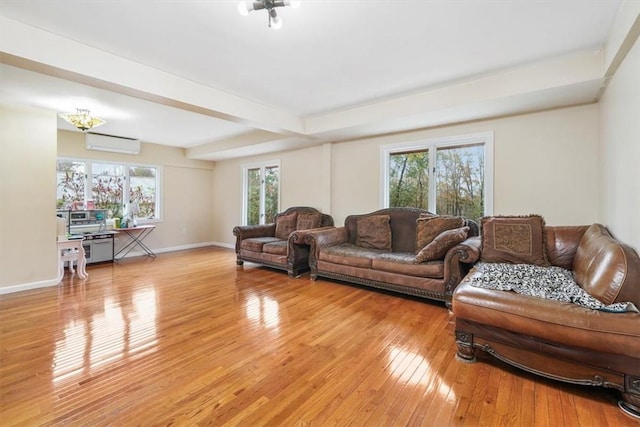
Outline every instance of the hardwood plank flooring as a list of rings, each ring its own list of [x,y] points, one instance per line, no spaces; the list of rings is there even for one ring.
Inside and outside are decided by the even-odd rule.
[[[438,426],[460,425],[551,426],[631,426],[639,423],[616,408],[616,391],[557,383],[524,373],[485,356],[475,365],[456,361],[452,317],[444,305],[323,280],[311,282],[306,275],[294,280],[282,272],[247,264],[237,268],[233,250],[212,247],[158,255],[157,259],[139,258],[88,267],[89,279],[84,282],[66,273],[63,283],[55,287],[0,296],[0,424],[4,426],[69,425],[73,426],[204,425],[227,426]]]

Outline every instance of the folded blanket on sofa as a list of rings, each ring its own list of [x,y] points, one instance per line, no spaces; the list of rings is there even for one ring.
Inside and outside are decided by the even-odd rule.
[[[489,263],[481,262],[475,265],[476,270],[482,273],[472,278],[471,285],[482,288],[497,290],[510,290],[520,294],[563,302],[569,302],[593,309],[609,312],[639,312],[638,308],[631,302],[620,302],[609,305],[604,304],[589,294],[576,283],[571,271],[556,266],[544,267],[526,264]]]

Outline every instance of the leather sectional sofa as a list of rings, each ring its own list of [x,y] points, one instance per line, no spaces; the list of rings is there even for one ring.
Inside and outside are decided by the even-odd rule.
[[[362,215],[351,215],[346,218],[344,226],[320,230],[294,232],[291,237],[294,242],[310,245],[309,263],[311,280],[322,277],[443,301],[448,304],[454,289],[470,268],[468,251],[477,252],[477,248],[470,248],[467,243],[467,236],[478,236],[478,227],[476,223],[460,217],[456,217],[465,230],[463,240],[450,248],[439,247],[441,254],[434,259],[422,262],[418,261],[418,223],[423,219],[436,216],[427,211],[413,208],[389,208]],[[384,239],[371,233],[365,233],[365,224],[371,225],[371,220],[382,220],[382,225],[387,228],[388,239]]]
[[[473,284],[479,281],[491,282],[494,278],[484,277],[477,263],[453,293],[452,310],[455,317],[455,330],[458,358],[464,361],[475,361],[477,348],[511,365],[542,376],[571,383],[613,388],[621,392],[622,398],[619,404],[629,414],[640,416],[640,314],[636,312],[609,312],[586,307],[569,302],[562,302],[525,295],[510,291],[487,289]],[[546,258],[549,264],[571,270],[577,284],[603,304],[630,302],[640,308],[640,257],[629,247],[614,239],[602,224],[587,226],[544,227]],[[476,245],[477,251],[469,254],[469,261],[482,260],[485,243]],[[481,228],[485,234],[484,221]]]
[[[276,215],[274,223],[259,225],[235,226],[232,233],[236,236],[235,250],[237,257],[237,265],[243,265],[244,261],[261,264],[269,267],[288,271],[289,276],[294,277],[309,269],[308,262],[309,250],[308,245],[295,243],[288,238],[293,231],[299,230],[333,226],[334,222],[331,216],[320,212],[316,209],[311,207],[292,207]]]

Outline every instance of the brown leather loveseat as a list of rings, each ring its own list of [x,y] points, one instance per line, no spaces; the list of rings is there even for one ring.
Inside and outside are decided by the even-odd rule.
[[[483,276],[480,263],[475,265],[453,293],[452,308],[454,316],[458,358],[464,361],[475,361],[476,350],[481,349],[503,361],[527,371],[553,379],[578,384],[607,387],[619,390],[622,394],[621,408],[631,414],[640,415],[640,313],[632,311],[614,312],[507,291],[478,287],[479,282],[491,283],[495,278]],[[603,225],[595,224],[589,226],[545,226],[543,232],[547,260],[551,265],[570,270],[578,286],[605,305],[629,302],[640,308],[640,257],[629,247],[614,239]],[[487,245],[477,240],[475,257],[481,259]],[[482,232],[484,236],[485,226],[483,221]]]
[[[242,265],[245,261],[264,265],[270,267],[287,271],[290,276],[294,277],[309,269],[308,265],[309,247],[305,244],[297,244],[288,239],[292,231],[333,226],[334,222],[332,216],[322,213],[313,207],[292,207],[282,212],[277,214],[274,223],[259,225],[235,226],[232,233],[236,236],[235,250],[237,257],[237,265]]]
[[[461,217],[440,217],[425,210],[413,208],[388,208],[366,214],[348,216],[343,227],[307,232],[296,232],[292,234],[293,241],[310,244],[309,264],[311,280],[324,277],[442,301],[448,304],[453,290],[471,267],[467,263],[469,247],[464,243],[469,236],[478,236],[478,225]]]

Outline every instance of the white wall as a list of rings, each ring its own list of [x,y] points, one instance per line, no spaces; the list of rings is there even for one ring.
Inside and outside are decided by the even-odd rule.
[[[0,294],[19,285],[23,289],[55,284],[57,273],[55,205],[56,201],[55,180],[56,134],[57,118],[55,112],[46,111],[27,107],[0,106]]]
[[[596,105],[583,106],[458,125],[334,145],[333,150],[334,169],[332,213],[341,224],[348,214],[369,212],[381,207],[379,183],[381,171],[379,165],[380,146],[402,142],[415,142],[433,138],[494,131],[494,215],[502,215],[538,213],[544,216],[549,225],[593,223],[597,214],[597,178],[598,110]]]
[[[338,225],[342,225],[347,215],[370,212],[380,208],[380,146],[401,142],[418,141],[437,137],[494,131],[494,215],[540,213],[549,225],[588,224],[596,221],[598,210],[598,105],[582,106],[524,115],[349,142],[333,144],[330,151],[330,168],[321,161],[323,149],[318,147],[250,159],[217,162],[214,174],[215,214],[214,240],[226,244],[233,243],[232,228],[241,221],[241,165],[262,159],[280,159],[282,163],[282,209],[294,205],[307,205],[320,207],[330,199],[330,213]],[[327,171],[331,174],[329,186],[323,184]]]
[[[292,206],[311,206],[323,212],[323,188],[325,188],[323,171],[325,170],[323,151],[323,146],[315,146],[310,148],[247,158],[216,162],[213,181],[214,215],[215,220],[213,229],[214,241],[219,244],[230,246],[236,241],[232,233],[233,227],[242,223],[242,165],[279,159],[281,169],[280,174],[281,184],[280,193],[282,210]]]
[[[633,46],[611,80],[600,102],[600,148],[599,155],[601,164],[600,175],[600,190],[599,219],[616,237],[640,251],[640,42],[636,40]]]

